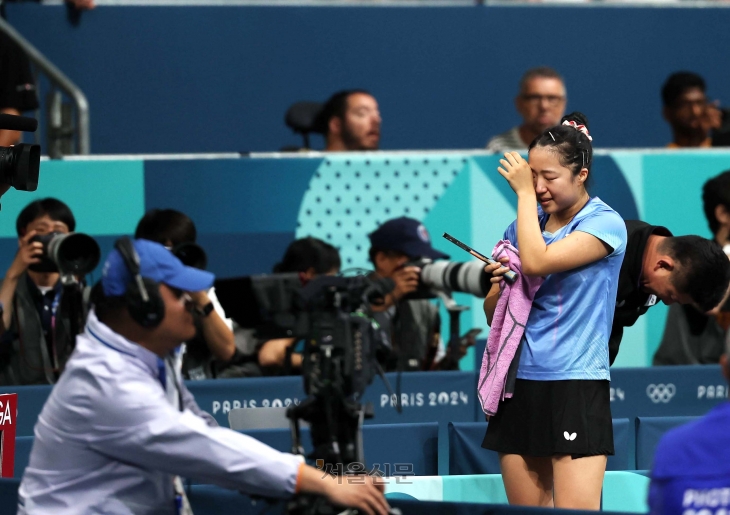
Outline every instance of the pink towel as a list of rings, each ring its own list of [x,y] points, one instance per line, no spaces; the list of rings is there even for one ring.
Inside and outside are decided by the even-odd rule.
[[[483,411],[490,416],[496,413],[500,400],[512,397],[512,392],[505,392],[505,386],[509,369],[522,338],[536,292],[544,281],[544,277],[529,277],[522,274],[519,252],[508,240],[500,240],[493,250],[494,260],[505,256],[509,257],[508,267],[518,274],[514,283],[502,281],[502,292],[497,304],[482,362],[478,385],[478,393]]]

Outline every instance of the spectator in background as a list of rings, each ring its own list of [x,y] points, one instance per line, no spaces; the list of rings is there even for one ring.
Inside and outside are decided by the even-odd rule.
[[[321,275],[336,275],[340,272],[341,262],[337,249],[324,241],[311,237],[296,240],[289,245],[281,262],[275,265],[273,273],[298,273],[303,284]],[[288,375],[300,373],[302,361],[302,351],[295,351],[297,340],[293,338],[281,338],[266,341],[260,344],[258,351],[258,358],[259,364],[266,375]]]
[[[236,350],[231,319],[227,319],[215,295],[215,290],[212,286],[208,291],[194,292],[190,294],[197,308],[195,312],[196,337],[186,343],[182,366],[183,374],[186,379],[197,380],[217,377],[218,371],[235,358]],[[184,213],[171,209],[154,209],[147,212],[138,224],[134,238],[151,240],[163,245],[175,254],[179,254],[183,245],[195,243],[197,234],[194,222]]]
[[[697,290],[711,291],[714,285],[716,302],[712,305],[674,305],[670,307],[662,339],[653,359],[653,365],[709,364],[718,362],[724,350],[725,335],[730,319],[726,311],[727,305],[721,306],[710,314],[706,313],[720,303],[721,296],[727,289],[727,281],[722,281],[722,274],[719,269],[710,273],[712,263],[718,262],[717,255],[724,261],[720,249],[724,250],[726,255],[730,255],[730,169],[704,183],[702,196],[704,212],[713,235],[714,258],[700,258],[701,264],[692,268],[707,271],[705,281],[692,280]],[[725,266],[730,267],[726,261]]]
[[[380,134],[380,129],[382,121],[376,100],[370,93],[364,90],[345,90],[334,94],[325,104],[317,119],[316,124],[325,135],[326,144],[325,151],[358,151],[377,150],[379,146]]]
[[[730,510],[730,430],[730,402],[724,401],[700,419],[668,431],[661,439],[656,450],[649,492],[649,507],[651,515],[714,514],[727,514]],[[730,382],[730,345],[726,344],[724,353],[720,359],[721,370],[727,381]]]
[[[15,42],[2,32],[0,32],[0,114],[19,115],[24,112],[38,109],[38,102],[35,84],[27,56]],[[8,146],[18,144],[21,138],[21,132],[0,129],[0,146]]]
[[[43,244],[35,238],[52,232],[67,233],[75,230],[75,219],[70,209],[65,203],[53,198],[46,198],[29,203],[20,213],[16,221],[19,249],[7,272],[0,288],[0,305],[3,323],[0,329],[0,385],[55,384],[73,350],[75,337],[68,314],[62,307],[62,286],[58,269],[47,257],[43,257]]]
[[[678,72],[669,76],[662,88],[663,116],[672,128],[673,140],[667,148],[704,148],[712,146],[711,130],[719,129],[722,125],[722,113],[715,103],[709,103],[706,94],[706,85],[703,78],[693,72]]]
[[[486,149],[493,152],[503,152],[507,150],[525,151],[535,138],[548,128],[558,125],[564,114],[567,102],[567,94],[563,79],[559,73],[550,67],[539,67],[528,70],[520,80],[520,90],[518,95],[515,99],[515,106],[523,120],[522,124],[492,138],[487,143]]]

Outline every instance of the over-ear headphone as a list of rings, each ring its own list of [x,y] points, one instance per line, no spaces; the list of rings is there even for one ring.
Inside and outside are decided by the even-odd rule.
[[[165,305],[159,290],[159,284],[152,279],[140,277],[140,259],[129,237],[122,237],[115,242],[115,247],[119,252],[126,266],[132,277],[126,286],[126,290],[124,295],[129,313],[133,320],[146,328],[154,328],[162,322],[165,314]]]

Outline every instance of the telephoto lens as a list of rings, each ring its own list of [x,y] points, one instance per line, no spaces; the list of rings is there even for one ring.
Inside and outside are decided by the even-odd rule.
[[[447,291],[469,293],[478,297],[485,298],[491,287],[490,275],[483,270],[485,265],[482,261],[461,262],[442,261],[421,262],[421,282],[425,285],[432,288]]]
[[[66,233],[54,232],[34,237],[30,240],[43,243],[43,254],[39,263],[31,265],[28,269],[39,272],[58,272],[80,276],[86,275],[96,268],[100,260],[101,254],[98,244],[92,237],[82,233]]]

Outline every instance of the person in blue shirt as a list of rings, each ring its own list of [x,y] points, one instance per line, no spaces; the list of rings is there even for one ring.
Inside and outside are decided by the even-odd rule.
[[[322,495],[335,505],[352,507],[367,515],[386,515],[390,509],[382,493],[383,485],[370,477],[355,481],[342,480],[303,463],[299,456],[274,450],[251,437],[219,426],[200,408],[182,380],[175,349],[195,335],[193,292],[208,290],[215,279],[211,273],[186,266],[162,245],[149,240],[119,240],[104,264],[100,281],[95,285],[85,331],[77,337],[76,346],[64,372],[46,402],[35,426],[33,448],[18,491],[18,515],[48,514],[67,515],[102,513],[109,515],[140,515],[188,513],[180,476],[263,497],[288,498],[297,493]]]
[[[656,450],[649,493],[650,515],[727,515],[730,511],[730,402],[723,402],[703,417],[690,423],[670,430],[663,436]],[[730,383],[730,338],[725,343],[725,353],[720,359],[720,365],[724,376]]]
[[[593,154],[585,117],[578,112],[563,117],[561,125],[546,130],[530,144],[528,163],[516,152],[506,152],[498,170],[517,195],[517,220],[510,225],[503,236],[519,249],[522,273],[545,278],[535,296],[521,343],[513,362],[517,367],[513,397],[500,402],[497,414],[490,418],[483,447],[500,452],[500,463],[509,504],[598,510],[607,457],[614,453],[609,391],[609,366],[608,343],[612,324],[619,274],[627,242],[626,228],[621,216],[598,198],[590,196],[586,188]],[[495,276],[484,306],[490,325],[501,290],[499,285],[506,267],[495,264],[485,268]]]

